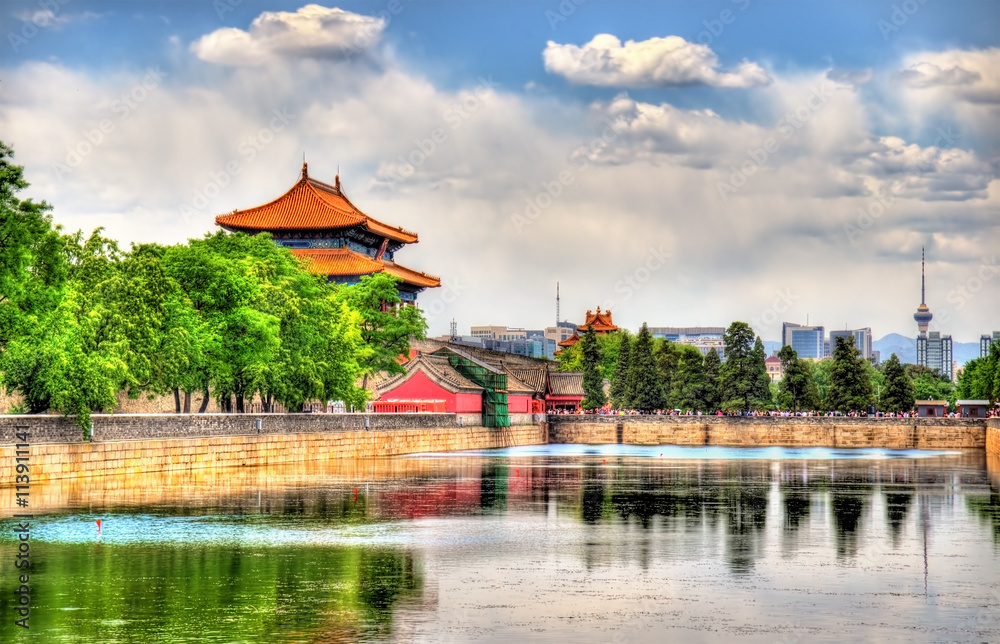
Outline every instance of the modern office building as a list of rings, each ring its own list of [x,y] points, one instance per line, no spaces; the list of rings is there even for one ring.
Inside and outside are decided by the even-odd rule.
[[[932,331],[924,338],[918,337],[918,364],[938,371],[942,376],[946,376],[949,380],[953,380],[954,375],[952,347],[952,337],[948,335],[942,335],[938,332]]]
[[[782,346],[791,346],[796,352],[799,358],[820,359],[826,357],[825,344],[825,328],[821,326],[808,326],[785,322],[782,326]]]
[[[713,349],[717,351],[720,357],[724,359],[724,344],[723,339],[725,332],[725,327],[648,327],[649,331],[654,338],[664,338],[673,342],[690,345],[699,349],[703,355]]]
[[[872,346],[872,333],[869,327],[851,330],[830,330],[829,339],[830,352],[836,345],[836,337],[848,337],[852,339],[854,346],[860,350],[864,359],[868,360],[872,360],[874,356]]]
[[[489,325],[487,326],[475,326],[471,327],[471,335],[474,337],[491,339],[492,340],[509,341],[526,338],[527,334],[526,330],[522,328],[511,328],[504,326],[499,326]]]
[[[563,321],[564,322],[558,322],[556,326],[546,327],[544,331],[545,338],[553,341],[557,344],[566,340],[573,336],[577,328],[577,324]]]
[[[988,334],[982,335],[980,339],[980,357],[988,357],[991,345],[995,343],[1000,343],[1000,331],[993,331],[992,336]]]

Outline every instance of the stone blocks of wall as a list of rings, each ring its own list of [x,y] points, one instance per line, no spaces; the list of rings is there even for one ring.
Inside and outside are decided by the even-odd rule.
[[[987,420],[986,435],[986,451],[989,453],[1000,455],[1000,418],[992,418]]]
[[[416,453],[439,452],[538,444],[544,442],[544,423],[507,428],[443,427],[337,432],[246,434],[242,435],[101,442],[32,444],[29,449],[31,483],[83,476],[126,475],[160,471],[268,465],[285,465],[334,458],[364,458]],[[15,445],[1,445],[0,450],[0,488],[14,484]]]
[[[220,436],[281,433],[285,434],[327,432],[368,431],[459,427],[456,414],[438,413],[387,414],[306,414],[96,414],[92,416],[92,441],[109,441]],[[75,424],[75,419],[51,415],[21,415],[17,416],[0,416],[0,444],[15,443],[16,426],[28,426],[32,443],[65,443],[82,442],[83,430]],[[535,424],[530,414],[520,414],[511,420],[514,425]],[[462,419],[465,427],[481,425],[481,417],[477,414]],[[261,426],[259,433],[256,426],[259,419]]]
[[[986,426],[982,419],[940,418],[936,419],[916,418],[774,417],[678,416],[568,416],[551,415],[549,419],[549,443],[618,443],[648,445],[668,444],[683,445],[827,447],[855,448],[874,447],[897,449],[934,449],[983,448],[986,444]]]

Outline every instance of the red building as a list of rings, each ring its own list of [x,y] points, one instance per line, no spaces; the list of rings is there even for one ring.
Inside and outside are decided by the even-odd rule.
[[[311,272],[328,276],[331,281],[347,284],[359,282],[361,276],[385,272],[400,279],[399,291],[402,302],[415,305],[417,294],[425,288],[441,286],[439,278],[403,266],[395,262],[395,255],[403,246],[418,242],[418,234],[382,223],[362,212],[343,193],[338,175],[332,185],[308,177],[307,163],[303,163],[300,180],[283,195],[266,204],[216,217],[215,223],[228,231],[237,231],[252,235],[262,232],[269,232],[276,242],[291,249],[294,254],[306,261]]]

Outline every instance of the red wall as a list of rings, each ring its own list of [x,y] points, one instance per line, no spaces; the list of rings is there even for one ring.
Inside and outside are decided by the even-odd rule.
[[[531,413],[531,405],[532,397],[525,395],[508,395],[508,413]]]
[[[432,381],[421,371],[417,371],[412,377],[394,389],[384,393],[381,397],[384,400],[393,399],[416,400],[446,400],[446,411],[450,413],[482,413],[482,399],[480,394],[452,393],[444,389]]]

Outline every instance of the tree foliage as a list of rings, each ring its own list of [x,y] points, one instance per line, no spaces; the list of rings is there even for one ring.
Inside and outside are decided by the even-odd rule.
[[[717,350],[712,348],[705,355],[703,361],[703,368],[705,376],[706,386],[704,397],[704,411],[717,411],[721,409],[720,374],[722,364],[721,359]]]
[[[867,371],[865,361],[861,356],[861,351],[854,346],[853,338],[840,336],[836,338],[836,343],[833,349],[833,358],[830,383],[826,404],[827,408],[834,411],[849,412],[854,411],[865,412],[874,400],[871,381]]]
[[[879,401],[879,409],[885,412],[893,413],[908,412],[913,411],[915,399],[915,388],[912,380],[903,367],[894,352],[883,366],[884,382]]]
[[[779,385],[779,394],[778,398],[780,407],[796,412],[802,410],[815,410],[818,402],[818,392],[808,361],[798,358],[797,353],[791,346],[786,345],[779,351],[778,356],[782,364],[783,375]]]
[[[610,390],[610,401],[613,409],[621,409],[627,407],[626,394],[630,360],[630,354],[632,341],[629,333],[623,330],[619,333],[620,337],[618,343],[619,351],[611,379]]]
[[[1000,398],[1000,342],[992,342],[988,356],[974,359],[965,364],[965,368],[959,378],[957,389],[957,398],[963,399],[988,400],[994,405]]]
[[[628,407],[641,411],[648,412],[664,408],[666,403],[663,382],[658,371],[656,359],[653,350],[653,339],[645,322],[641,328],[631,349],[628,378],[625,396],[628,402]]]
[[[722,407],[731,411],[746,411],[770,407],[769,377],[766,384],[760,379],[761,373],[766,377],[766,365],[763,365],[764,356],[762,343],[757,348],[753,331],[746,322],[736,321],[729,326],[724,335],[725,353],[726,359],[720,371]]]
[[[66,235],[52,225],[48,204],[19,200],[14,194],[27,187],[21,167],[11,164],[12,150],[0,142],[0,375],[4,389],[21,394],[28,412],[54,411],[73,416],[86,428],[91,412],[113,410],[121,393],[133,396],[173,393],[180,412],[180,392],[185,394],[185,411],[192,392],[203,392],[203,412],[211,390],[226,411],[244,411],[246,402],[258,396],[267,408],[277,402],[290,410],[301,409],[307,400],[340,400],[360,406],[367,394],[355,381],[375,371],[401,372],[397,357],[408,352],[410,337],[423,338],[426,325],[417,307],[399,306],[396,278],[383,274],[363,278],[360,285],[337,286],[311,273],[288,249],[276,244],[267,233],[254,236],[219,232],[175,246],[141,244],[125,252],[98,230],[85,240],[81,234]]]
[[[585,395],[581,403],[581,407],[586,410],[593,410],[604,406],[606,398],[603,386],[603,377],[601,373],[601,353],[596,334],[589,324],[586,331],[580,342],[583,359],[583,370],[582,387]]]

